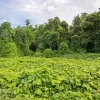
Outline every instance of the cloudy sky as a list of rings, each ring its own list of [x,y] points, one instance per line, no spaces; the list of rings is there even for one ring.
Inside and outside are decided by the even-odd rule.
[[[100,0],[0,0],[0,23],[6,21],[7,21],[11,22],[13,26],[22,25],[26,24],[25,23],[25,19],[31,19],[33,25],[38,24],[40,24],[46,22],[49,18],[53,18],[53,17],[57,16],[62,20],[66,20],[70,25],[74,17],[75,16],[82,13],[82,12],[86,12],[90,13],[96,11],[98,11],[98,9],[100,6]]]

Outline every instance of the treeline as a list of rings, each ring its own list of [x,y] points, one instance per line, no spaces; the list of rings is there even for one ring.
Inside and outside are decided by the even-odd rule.
[[[65,21],[62,21],[57,17],[50,19],[45,23],[40,25],[36,25],[33,27],[30,20],[26,20],[26,25],[24,26],[17,26],[16,28],[12,28],[11,25],[11,23],[7,22],[3,22],[0,26],[0,56],[3,57],[28,56],[35,55],[33,56],[43,55],[48,57],[56,55],[65,55],[65,54],[77,52],[78,53],[84,52],[85,53],[93,52],[97,53],[100,52],[100,12],[95,12],[91,14],[83,13],[80,14],[82,15],[77,15],[73,20],[72,25],[67,25],[69,24]]]

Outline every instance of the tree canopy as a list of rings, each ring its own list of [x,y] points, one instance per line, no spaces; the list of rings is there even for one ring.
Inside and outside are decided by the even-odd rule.
[[[90,14],[85,13],[85,12],[80,14],[80,15],[75,16],[72,22],[72,25],[67,25],[69,24],[65,21],[62,21],[57,17],[49,19],[46,23],[39,25],[32,26],[31,24],[31,20],[29,19],[28,18],[25,22],[25,26],[18,26],[14,28],[11,27],[11,23],[9,22],[3,22],[0,26],[0,55],[2,56],[4,52],[4,51],[2,50],[6,50],[5,48],[5,47],[9,48],[10,52],[14,50],[13,49],[20,55],[26,56],[31,55],[32,55],[37,52],[43,53],[46,50],[52,50],[52,52],[56,50],[56,51],[60,52],[58,51],[63,52],[60,54],[65,54],[67,50],[69,51],[78,52],[84,49],[85,50],[88,52],[100,52],[100,11],[96,12],[94,12]],[[10,51],[11,46],[14,46],[14,49],[13,47]],[[5,52],[6,54],[7,52],[5,51]],[[11,43],[13,44],[8,44]]]

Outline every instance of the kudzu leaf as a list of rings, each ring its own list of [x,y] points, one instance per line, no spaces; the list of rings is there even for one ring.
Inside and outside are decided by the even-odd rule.
[[[43,92],[39,89],[37,89],[36,93],[37,95],[41,95],[42,93]]]

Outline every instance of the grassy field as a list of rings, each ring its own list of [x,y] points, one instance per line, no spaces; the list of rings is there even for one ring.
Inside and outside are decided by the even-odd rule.
[[[100,54],[88,54],[80,55],[76,54],[78,55],[68,55],[67,57],[53,58],[26,57],[14,58],[0,58],[0,100],[100,100]]]

